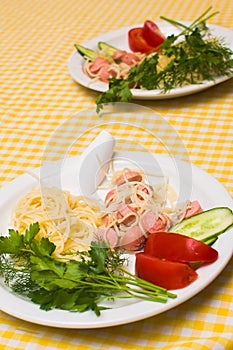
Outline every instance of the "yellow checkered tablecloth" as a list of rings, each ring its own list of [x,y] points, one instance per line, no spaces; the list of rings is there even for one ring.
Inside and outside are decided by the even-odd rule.
[[[233,17],[233,0],[172,1],[130,0],[94,0],[90,1],[72,0],[2,0],[0,10],[0,63],[0,136],[1,140],[0,159],[0,180],[2,186],[24,172],[28,168],[40,166],[46,147],[51,140],[59,143],[59,128],[65,125],[70,118],[86,109],[94,109],[97,93],[82,87],[75,83],[68,74],[67,61],[74,50],[73,44],[92,39],[96,36],[121,27],[142,23],[147,19],[156,20],[161,15],[180,20],[193,20],[211,5],[213,9],[220,12],[210,22],[232,29]],[[86,330],[59,329],[31,324],[0,312],[0,349],[100,349],[117,350],[121,349],[224,350],[233,350],[233,263],[232,259],[218,278],[199,294],[177,307],[154,317],[126,325],[109,328]],[[134,102],[157,111],[182,141],[191,162],[214,176],[233,195],[233,189],[233,92],[233,79],[205,91],[197,94],[170,100]],[[89,136],[84,134],[70,149],[71,140],[63,138],[62,149],[68,149],[72,154],[81,153],[95,134],[94,130]],[[83,116],[77,119],[73,132],[74,138],[91,125],[85,112]],[[121,139],[129,140],[130,128],[126,126],[119,130],[117,126],[112,126],[113,133],[120,134]],[[151,147],[150,138],[143,138],[138,130],[134,132],[133,141],[137,142],[138,138],[144,147]],[[58,157],[59,150],[53,154],[54,158]],[[119,123],[124,123],[123,119],[118,119]]]

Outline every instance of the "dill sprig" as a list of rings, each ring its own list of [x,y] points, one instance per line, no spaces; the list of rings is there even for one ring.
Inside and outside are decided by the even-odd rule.
[[[96,315],[100,315],[101,310],[106,309],[106,306],[101,306],[101,302],[107,299],[114,300],[118,298],[136,298],[149,301],[165,303],[170,298],[175,298],[176,295],[160,287],[143,280],[127,271],[124,266],[126,259],[121,256],[120,252],[109,249],[104,242],[93,242],[90,249],[86,252],[76,252],[78,260],[73,259],[61,261],[55,260],[52,254],[56,247],[49,239],[43,238],[39,241],[34,238],[39,231],[39,224],[35,223],[28,228],[23,235],[14,230],[9,230],[9,236],[4,236],[0,237],[0,276],[2,276],[6,285],[10,287],[14,292],[27,297],[32,301],[40,305],[40,308],[47,311],[55,308],[77,312],[82,312],[88,310],[93,310]]]
[[[30,274],[29,263],[27,258],[23,253],[20,257],[16,255],[10,258],[4,254],[0,256],[0,275],[4,276],[4,281],[7,286],[14,292],[23,296],[27,296],[29,292],[35,289],[35,285],[30,278]]]
[[[213,81],[220,76],[228,76],[232,74],[233,70],[233,53],[231,49],[224,44],[223,40],[212,37],[205,22],[215,15],[219,12],[209,13],[212,7],[209,7],[204,13],[192,22],[190,26],[184,24],[174,20],[161,16],[161,19],[165,20],[170,23],[184,29],[178,34],[168,36],[166,40],[160,45],[160,51],[145,58],[142,63],[131,68],[127,78],[121,79],[113,78],[109,79],[109,87],[107,91],[99,95],[96,101],[98,113],[102,109],[104,104],[118,102],[129,102],[132,98],[131,88],[136,86],[137,88],[149,90],[156,89],[160,89],[162,93],[166,93],[175,88],[181,86],[200,83],[204,81]],[[159,59],[161,55],[166,56],[168,60],[168,64],[161,71],[158,66]]]

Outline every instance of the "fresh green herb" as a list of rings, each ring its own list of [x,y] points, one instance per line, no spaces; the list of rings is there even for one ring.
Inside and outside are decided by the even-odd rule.
[[[129,102],[132,98],[132,93],[130,89],[135,86],[139,88],[149,90],[156,89],[160,89],[162,93],[166,93],[173,88],[189,84],[196,84],[205,80],[210,81],[214,81],[217,77],[225,75],[231,75],[233,71],[233,53],[231,49],[225,46],[222,40],[212,37],[206,24],[206,21],[218,12],[210,14],[211,6],[189,26],[165,17],[161,17],[162,19],[179,26],[183,29],[179,35],[169,35],[160,47],[160,51],[145,58],[142,63],[131,68],[128,77],[123,79],[113,78],[109,79],[109,86],[108,90],[100,95],[96,101],[98,113],[102,109],[104,104],[111,102]],[[166,56],[169,62],[164,69],[159,70],[158,62],[161,55]]]
[[[39,304],[41,309],[48,310],[55,308],[67,310],[75,312],[83,312],[87,310],[93,310],[98,316],[105,307],[101,306],[101,302],[105,299],[115,300],[117,298],[137,298],[150,301],[159,302],[165,302],[170,298],[176,298],[175,294],[169,292],[163,288],[154,285],[141,279],[127,271],[123,266],[126,262],[119,252],[111,250],[102,242],[93,242],[89,251],[85,252],[77,252],[77,256],[78,260],[68,260],[61,261],[55,260],[52,254],[56,247],[49,239],[43,238],[39,241],[34,238],[39,231],[39,224],[35,223],[28,228],[23,235],[14,230],[9,230],[9,236],[0,236],[0,274],[4,279],[5,282],[13,291],[29,298],[35,303]]]

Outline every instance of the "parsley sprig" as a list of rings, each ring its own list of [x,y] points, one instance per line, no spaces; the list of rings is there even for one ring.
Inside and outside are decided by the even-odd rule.
[[[17,230],[9,229],[9,236],[0,236],[0,276],[2,276],[5,282],[13,291],[30,299],[35,303],[40,305],[40,308],[47,311],[55,308],[77,312],[83,312],[87,310],[93,310],[98,317],[102,310],[108,308],[100,304],[105,299],[114,300],[117,298],[138,298],[142,300],[165,303],[170,298],[175,298],[176,295],[162,288],[145,281],[130,273],[124,266],[126,259],[121,256],[120,252],[114,251],[109,249],[104,242],[93,242],[89,251],[85,252],[76,252],[78,260],[71,259],[62,261],[54,259],[52,254],[56,247],[48,238],[42,238],[39,242],[35,237],[39,231],[39,224],[36,223],[29,226],[23,235],[19,234]]]
[[[98,113],[103,108],[104,104],[118,102],[129,102],[132,98],[131,88],[136,86],[141,89],[151,90],[154,89],[160,89],[162,93],[166,93],[176,87],[192,84],[197,84],[203,81],[214,81],[217,77],[231,75],[233,72],[233,51],[223,43],[223,40],[212,37],[205,22],[218,13],[209,13],[212,7],[209,7],[203,14],[196,19],[188,26],[174,20],[161,16],[162,19],[183,29],[178,35],[170,35],[160,46],[160,51],[145,58],[142,63],[131,68],[127,78],[122,79],[114,78],[109,79],[109,87],[107,91],[99,95],[96,101]],[[160,71],[158,63],[161,54],[167,57],[169,62],[165,68]]]

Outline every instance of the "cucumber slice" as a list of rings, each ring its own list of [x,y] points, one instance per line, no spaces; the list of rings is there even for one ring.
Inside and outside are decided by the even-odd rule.
[[[97,55],[95,51],[90,49],[77,44],[74,44],[75,47],[79,53],[79,54],[85,58],[91,60],[89,61],[93,61],[96,57]]]
[[[179,233],[199,240],[210,244],[214,242],[220,234],[224,232],[233,225],[233,213],[231,209],[227,207],[218,207],[199,213],[176,224],[172,226],[169,230],[171,232]]]
[[[119,50],[120,49],[118,49],[115,47],[109,44],[108,44],[105,42],[100,41],[99,43],[98,41],[98,46],[99,50],[104,51],[107,55],[112,56],[115,52]]]
[[[218,236],[216,235],[214,236],[213,236],[202,241],[203,242],[208,245],[212,245],[218,238]]]

